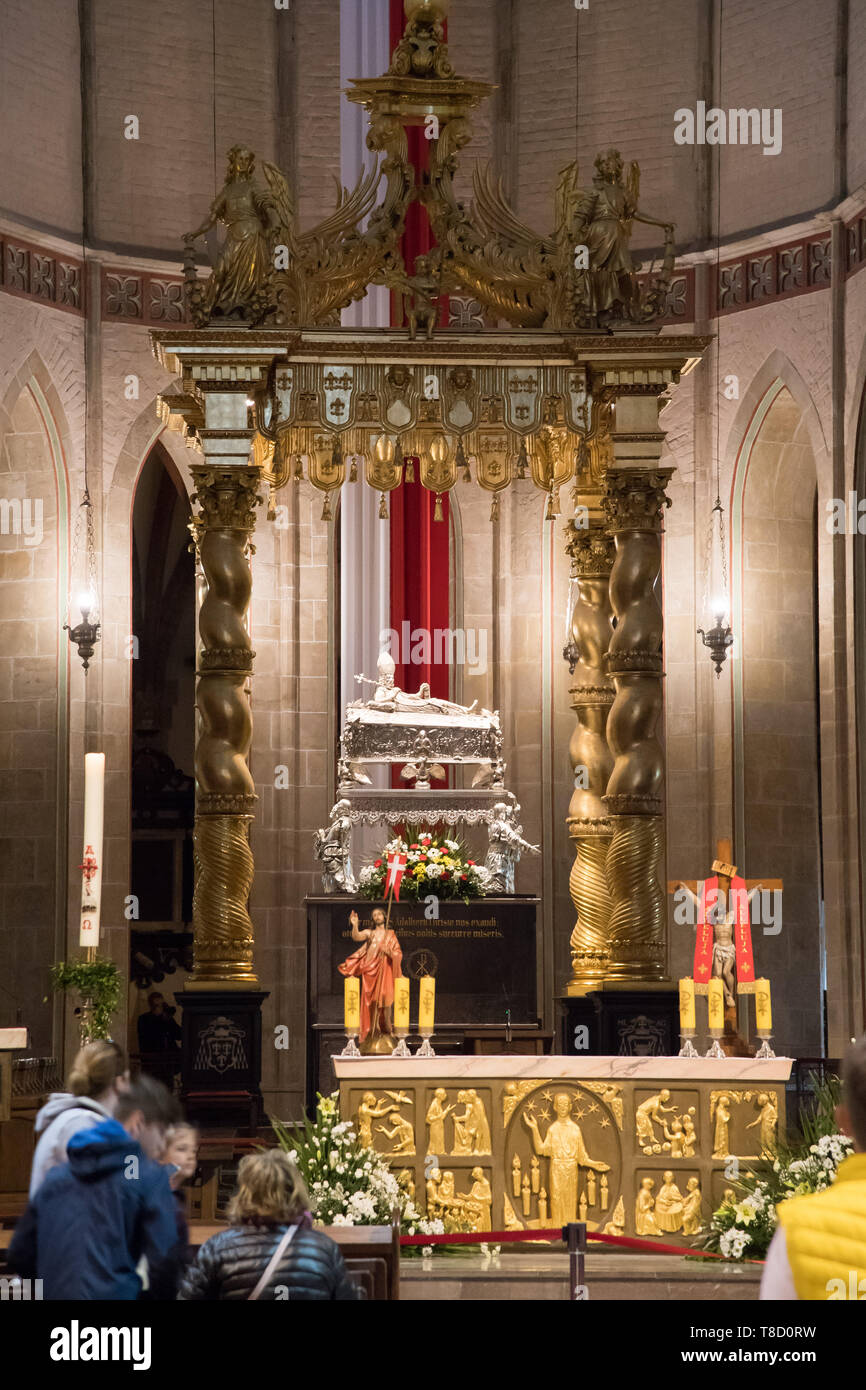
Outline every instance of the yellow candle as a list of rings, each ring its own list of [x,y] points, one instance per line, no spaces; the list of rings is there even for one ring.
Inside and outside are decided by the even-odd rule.
[[[761,978],[756,983],[755,997],[756,1001],[756,1018],[757,1028],[759,1032],[771,1033],[772,1027],[771,996],[769,979]]]
[[[406,976],[395,979],[394,984],[394,1027],[397,1032],[408,1032],[410,1025],[410,987],[409,980]]]
[[[435,1005],[435,977],[427,975],[421,978],[419,984],[419,1032],[432,1032],[434,1027]]]
[[[353,1037],[357,1035],[360,1027],[360,980],[356,977],[346,977],[344,983],[344,1011],[345,1031],[348,1036]]]
[[[679,985],[680,1028],[683,1035],[693,1035],[696,1031],[696,1014],[695,1005],[694,982],[691,977],[680,978]]]
[[[81,906],[79,944],[83,947],[97,947],[99,943],[102,877],[105,756],[102,752],[85,754],[84,823]]]
[[[721,979],[717,977],[710,980],[708,984],[708,1023],[711,1030],[723,1031],[724,1025],[724,998],[723,983]]]

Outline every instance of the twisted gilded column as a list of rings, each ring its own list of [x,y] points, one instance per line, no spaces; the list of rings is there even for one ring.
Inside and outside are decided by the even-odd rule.
[[[617,624],[608,649],[607,668],[616,690],[607,725],[607,739],[614,761],[604,802],[610,816],[612,832],[607,857],[607,877],[611,900],[608,937],[610,955],[607,979],[649,981],[664,978],[666,967],[663,807],[664,756],[656,732],[662,705],[662,612],[656,589],[661,563],[662,509],[671,502],[664,493],[673,468],[616,466],[607,473],[604,506],[609,531],[615,541],[616,553],[610,577],[610,597]]]
[[[194,839],[195,881],[193,904],[194,964],[190,988],[255,987],[258,983],[253,967],[253,928],[247,907],[254,871],[248,831],[257,798],[247,761],[253,735],[248,685],[254,655],[246,623],[251,593],[250,538],[254,528],[260,472],[256,466],[193,466],[195,514],[193,528],[204,586],[199,612],[200,641],[196,692],[197,730],[195,760],[196,802]]]
[[[572,613],[571,636],[578,655],[574,683],[570,688],[571,704],[578,721],[568,748],[575,781],[566,822],[575,853],[569,880],[570,893],[577,917],[570,939],[572,970],[566,993],[579,994],[603,981],[610,959],[608,936],[610,905],[606,868],[611,826],[603,800],[613,763],[606,736],[608,713],[614,697],[613,685],[604,667],[612,630],[609,579],[615,549],[596,516],[590,515],[590,527],[582,529],[569,521],[567,550],[572,560],[571,576],[577,586],[577,599]]]

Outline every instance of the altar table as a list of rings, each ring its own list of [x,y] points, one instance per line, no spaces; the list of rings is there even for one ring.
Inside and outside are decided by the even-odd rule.
[[[734,1058],[519,1056],[399,1057],[333,1058],[339,1089],[341,1118],[352,1120],[362,1139],[381,1152],[414,1195],[418,1209],[441,1217],[455,1229],[539,1229],[585,1219],[589,1229],[677,1243],[706,1230],[711,1215],[742,1172],[760,1163],[784,1126],[785,1086],[793,1066],[790,1057],[765,1060]]]

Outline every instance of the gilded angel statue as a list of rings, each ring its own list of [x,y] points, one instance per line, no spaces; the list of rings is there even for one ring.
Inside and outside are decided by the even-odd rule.
[[[186,234],[184,267],[187,297],[194,323],[201,327],[218,318],[236,318],[253,325],[268,321],[278,325],[317,326],[338,322],[340,309],[366,293],[366,287],[380,271],[386,252],[387,237],[358,229],[374,206],[380,177],[378,164],[362,172],[353,191],[339,187],[335,210],[313,228],[301,233],[287,180],[275,165],[261,161],[266,189],[255,181],[256,155],[241,145],[228,151],[228,166],[225,184],[213,202],[207,219],[194,231]],[[195,267],[193,243],[220,222],[227,232],[209,280],[199,280]]]
[[[598,156],[591,188],[580,188],[577,161],[560,171],[555,198],[555,223],[553,233],[541,237],[519,219],[508,205],[500,181],[494,182],[489,169],[474,171],[472,211],[461,210],[445,234],[449,274],[498,315],[521,326],[561,329],[607,330],[614,321],[645,322],[657,313],[674,264],[673,225],[646,216],[639,211],[639,168],[633,161],[624,177],[620,152],[612,150]],[[662,270],[649,290],[642,292],[636,277],[641,264],[632,259],[629,245],[635,220],[665,229],[665,252]]]

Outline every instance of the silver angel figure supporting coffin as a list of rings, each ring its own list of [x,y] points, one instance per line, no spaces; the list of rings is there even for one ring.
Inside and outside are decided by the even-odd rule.
[[[329,826],[317,830],[315,838],[315,856],[322,864],[322,880],[323,890],[326,894],[341,893],[352,894],[357,891],[357,884],[352,871],[350,847],[352,824],[348,814],[350,807],[348,800],[342,799],[332,808]]]
[[[487,872],[486,889],[487,894],[502,894],[509,895],[515,893],[515,869],[522,850],[539,853],[540,847],[529,843],[522,836],[522,826],[516,823],[520,808],[519,803],[512,805],[499,801],[493,808],[493,817],[488,825],[489,847],[484,866]]]

